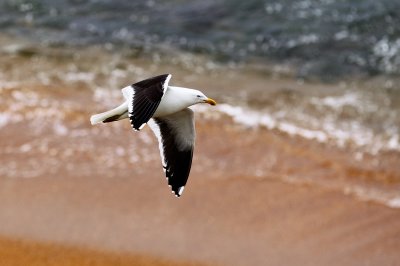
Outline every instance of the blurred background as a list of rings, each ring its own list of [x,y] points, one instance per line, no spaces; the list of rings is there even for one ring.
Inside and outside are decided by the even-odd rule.
[[[6,265],[61,265],[70,261],[74,265],[198,265],[393,265],[399,260],[400,236],[399,214],[400,198],[400,2],[393,0],[323,0],[245,1],[227,0],[211,1],[151,0],[147,1],[107,0],[0,0],[0,259]],[[196,105],[197,141],[191,176],[183,197],[177,200],[171,195],[162,172],[157,143],[151,131],[131,132],[128,121],[92,127],[89,123],[89,115],[109,109],[123,100],[119,89],[138,81],[161,73],[172,73],[171,85],[200,89],[220,103],[214,108]]]

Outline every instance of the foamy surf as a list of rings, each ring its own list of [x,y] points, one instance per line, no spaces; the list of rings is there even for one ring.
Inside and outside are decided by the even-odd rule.
[[[400,151],[400,143],[397,131],[390,137],[385,137],[377,135],[369,129],[361,125],[355,121],[350,124],[349,128],[343,129],[333,121],[325,120],[322,119],[319,124],[319,128],[315,129],[306,128],[282,119],[282,111],[273,113],[268,113],[261,111],[252,109],[247,107],[235,106],[227,104],[219,104],[216,108],[219,113],[226,115],[232,118],[234,122],[248,128],[266,128],[270,130],[278,130],[292,136],[298,136],[306,139],[315,140],[322,143],[333,143],[340,147],[344,148],[348,145],[353,145],[360,148],[364,151],[372,154],[376,154],[382,151]],[[198,109],[204,113],[209,111],[200,107]],[[331,100],[327,100],[329,105]],[[211,115],[215,116],[215,113]]]
[[[370,201],[382,204],[388,207],[398,209],[400,208],[400,195],[395,195],[375,188],[371,188],[359,186],[348,186],[343,189],[344,194],[354,196],[359,199],[363,201]]]
[[[2,129],[14,127],[18,122],[23,122],[24,127],[30,128],[34,141],[22,143],[15,147],[9,145],[3,149],[3,156],[23,156],[31,158],[32,163],[22,165],[12,162],[0,173],[4,176],[31,178],[43,176],[50,173],[45,168],[35,171],[33,167],[35,158],[32,154],[40,156],[45,155],[46,163],[52,166],[51,174],[55,174],[63,165],[54,156],[63,161],[71,160],[75,155],[84,154],[92,156],[92,152],[96,151],[95,159],[96,163],[105,164],[114,170],[109,173],[111,177],[116,170],[126,167],[125,161],[121,161],[120,157],[127,157],[130,163],[135,164],[152,163],[158,159],[158,154],[150,151],[145,144],[156,141],[151,133],[146,131],[137,138],[129,132],[130,149],[122,149],[121,143],[106,145],[103,151],[94,145],[92,139],[87,136],[101,137],[105,140],[116,134],[124,134],[126,127],[116,125],[109,128],[88,128],[87,114],[80,113],[83,104],[73,101],[73,96],[63,100],[54,90],[48,91],[22,90],[15,88],[9,88],[2,99],[3,109],[0,115],[0,125]],[[332,143],[347,148],[346,144],[350,142],[365,150],[371,149],[378,144],[373,141],[384,141],[371,133],[366,133],[367,129],[357,126],[354,131],[346,131],[335,126],[332,121],[329,126],[321,122],[321,129],[309,129],[285,119],[284,110],[277,112],[269,112],[242,106],[236,106],[229,104],[220,104],[211,112],[204,106],[195,107],[201,114],[200,120],[219,120],[226,116],[231,118],[234,123],[243,127],[245,131],[259,128],[271,130],[277,130],[286,134],[324,143]],[[392,208],[400,208],[400,196],[392,191],[356,184],[341,184],[330,188],[335,189],[364,201],[374,201]],[[103,103],[105,108],[119,102],[122,97],[119,90],[97,88],[94,93],[88,91],[86,95],[91,102],[95,100]],[[339,98],[332,97],[321,101],[321,104],[335,107],[358,103],[358,96],[345,97]],[[379,151],[390,150],[395,151],[399,150],[398,136],[381,144]],[[254,174],[257,178],[270,175],[268,166],[261,164]],[[290,182],[300,184],[308,179],[301,176],[295,176],[280,179],[285,182],[290,178]],[[61,137],[67,144],[61,149],[51,146],[51,141]],[[78,172],[89,175],[93,174],[86,166],[82,165]],[[223,169],[221,165],[214,165],[211,159],[209,167],[216,169]],[[73,163],[69,163],[67,169],[79,169]],[[71,118],[72,113],[80,117],[84,115],[84,119]],[[311,181],[309,181],[318,186],[319,182]],[[363,135],[362,141],[356,139]],[[135,145],[139,140],[142,145]],[[221,158],[222,161],[230,158]]]
[[[364,185],[350,184],[344,185],[339,183],[331,182],[314,182],[310,180],[299,177],[292,175],[276,175],[270,172],[266,175],[277,178],[283,182],[290,184],[299,185],[315,185],[331,190],[339,191],[346,195],[357,198],[358,200],[366,202],[372,202],[384,205],[390,208],[396,209],[400,209],[400,194],[395,192],[390,192],[386,190]]]

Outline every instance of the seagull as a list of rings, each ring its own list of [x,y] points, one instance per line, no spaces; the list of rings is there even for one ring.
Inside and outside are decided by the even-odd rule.
[[[125,100],[122,104],[111,110],[91,116],[90,120],[92,125],[99,123],[106,123],[129,118],[132,127],[135,131],[139,131],[147,124],[148,124],[158,140],[162,165],[169,185],[177,198],[181,196],[188,179],[191,167],[195,140],[194,113],[187,107],[200,103],[207,103],[211,105],[216,105],[216,101],[204,95],[201,91],[182,87],[169,86],[169,81],[173,75],[170,74],[165,74],[149,78],[133,84],[122,89],[122,93]]]

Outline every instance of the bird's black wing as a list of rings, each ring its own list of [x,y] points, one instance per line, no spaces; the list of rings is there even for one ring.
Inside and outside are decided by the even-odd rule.
[[[171,74],[164,74],[140,81],[122,89],[123,96],[128,100],[128,115],[130,119],[132,127],[136,130],[140,130],[149,120],[153,115],[158,107],[165,92],[168,86],[168,83],[171,77]]]
[[[195,136],[194,120],[193,111],[188,108],[171,115],[151,119],[148,124],[158,138],[160,152],[162,163],[168,182],[168,184],[177,197],[180,197],[187,182],[189,175],[192,163],[193,152],[194,148]]]

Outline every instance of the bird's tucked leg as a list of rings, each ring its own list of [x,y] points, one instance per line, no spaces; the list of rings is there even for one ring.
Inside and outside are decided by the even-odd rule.
[[[128,112],[124,112],[123,114],[119,114],[109,117],[102,121],[103,123],[107,123],[116,121],[121,120],[127,118],[128,118]]]
[[[129,103],[125,102],[124,103],[117,107],[109,111],[94,115],[90,117],[91,124],[96,124],[102,122],[104,123],[111,122],[119,120],[126,118],[128,118],[128,104]]]

